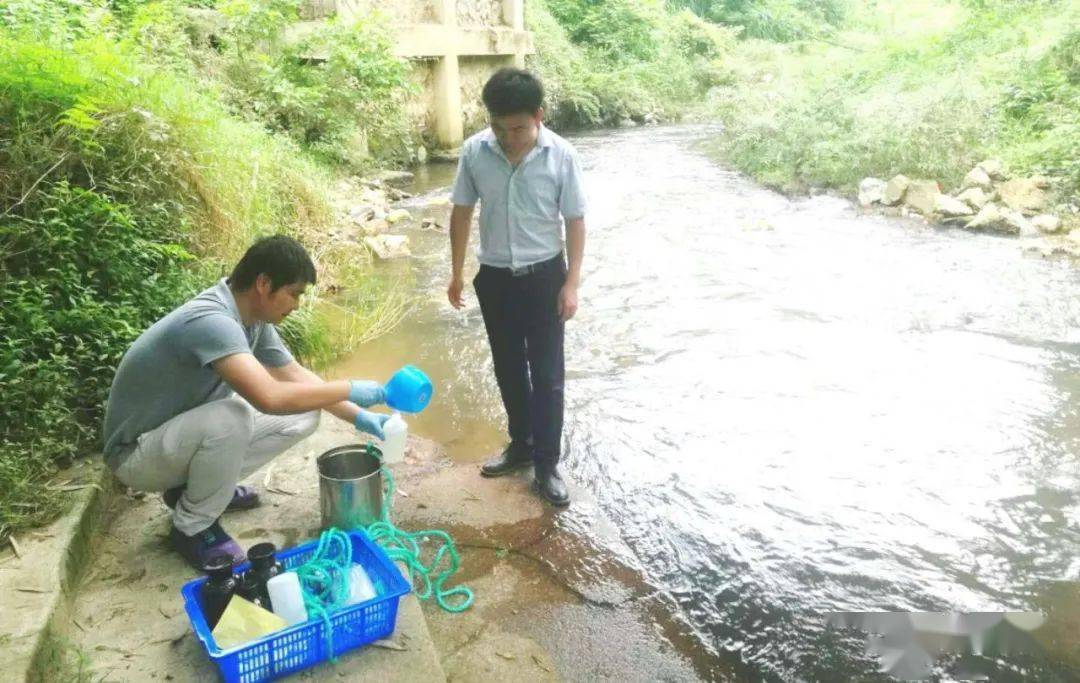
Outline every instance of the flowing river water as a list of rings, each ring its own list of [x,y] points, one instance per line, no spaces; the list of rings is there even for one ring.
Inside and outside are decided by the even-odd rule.
[[[1080,272],[1068,262],[1025,258],[1014,239],[929,228],[916,221],[861,214],[851,203],[829,196],[788,200],[725,168],[707,152],[715,130],[705,125],[598,132],[573,138],[583,160],[589,190],[588,241],[578,316],[568,325],[564,470],[591,494],[633,551],[645,581],[667,594],[708,652],[744,678],[826,680],[875,675],[857,639],[833,638],[822,626],[822,613],[834,611],[994,611],[1035,609],[1051,582],[1080,576]],[[414,259],[379,266],[417,292],[420,302],[397,329],[357,350],[331,371],[334,376],[384,377],[401,364],[414,363],[429,372],[438,390],[430,410],[409,420],[412,432],[437,440],[459,461],[478,461],[503,446],[504,423],[480,312],[470,288],[465,312],[454,311],[444,299],[450,260],[446,234],[410,228]],[[446,223],[450,207],[422,208],[446,194],[455,167],[434,165],[420,171],[412,208]],[[1069,677],[1044,657],[1045,675]],[[467,270],[475,273],[473,234]]]

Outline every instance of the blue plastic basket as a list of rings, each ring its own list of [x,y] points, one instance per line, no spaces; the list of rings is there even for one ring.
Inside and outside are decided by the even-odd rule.
[[[216,663],[223,679],[229,683],[253,683],[272,680],[315,665],[329,658],[324,630],[326,622],[318,618],[283,629],[241,646],[226,650],[220,650],[214,642],[203,613],[199,596],[206,576],[187,582],[181,590],[187,613],[196,634],[205,648],[210,659]],[[329,614],[332,629],[334,656],[388,636],[394,631],[399,598],[412,590],[387,554],[361,531],[348,531],[352,544],[354,562],[362,566],[376,588],[376,597]],[[278,553],[277,557],[286,569],[295,568],[310,559],[319,544],[316,540]],[[238,572],[249,567],[246,563],[236,568]]]

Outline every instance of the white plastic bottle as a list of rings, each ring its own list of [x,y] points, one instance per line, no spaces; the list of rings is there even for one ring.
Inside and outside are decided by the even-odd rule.
[[[295,572],[289,571],[273,577],[267,582],[267,588],[274,613],[291,625],[307,621],[308,616],[304,603],[298,576]]]
[[[349,585],[350,593],[345,605],[351,605],[366,601],[376,597],[376,591],[369,577],[361,565],[354,563],[350,569],[349,578]]]
[[[392,416],[383,426],[385,437],[381,447],[384,463],[389,464],[400,462],[404,459],[404,454],[408,433],[408,426],[399,413],[395,412]]]

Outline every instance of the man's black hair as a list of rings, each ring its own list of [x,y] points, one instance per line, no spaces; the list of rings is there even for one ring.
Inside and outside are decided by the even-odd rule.
[[[275,235],[259,239],[250,247],[234,268],[228,280],[229,285],[238,291],[245,291],[253,285],[260,274],[266,274],[271,282],[271,291],[275,291],[281,287],[300,282],[316,284],[316,269],[305,248],[297,240],[285,235]]]
[[[486,83],[482,92],[482,99],[489,113],[495,116],[518,114],[534,114],[542,107],[544,99],[544,91],[540,80],[528,71],[510,67],[499,69]]]

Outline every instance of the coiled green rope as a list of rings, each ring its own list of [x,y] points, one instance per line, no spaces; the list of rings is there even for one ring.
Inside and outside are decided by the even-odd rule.
[[[393,476],[386,466],[380,466],[380,472],[386,483],[379,520],[367,526],[364,530],[371,539],[380,545],[391,559],[404,562],[409,571],[410,581],[414,584],[419,580],[424,587],[416,596],[423,601],[433,597],[441,608],[452,613],[462,612],[473,604],[474,594],[467,586],[458,586],[447,589],[443,585],[460,568],[460,558],[452,538],[443,530],[428,530],[408,533],[396,527],[390,519],[391,502],[395,489]],[[318,545],[310,560],[292,570],[298,574],[305,606],[310,616],[318,616],[323,620],[328,658],[335,662],[332,627],[329,615],[344,606],[350,596],[349,575],[352,565],[352,544],[347,534],[335,528],[329,528],[320,535]],[[420,544],[431,538],[443,541],[430,564],[422,564]],[[368,444],[368,454],[380,457],[379,451]],[[451,604],[448,598],[463,596],[456,604]]]
[[[443,609],[452,613],[459,613],[469,608],[474,600],[473,592],[466,585],[447,589],[443,585],[460,568],[460,558],[452,538],[443,530],[426,530],[414,532],[406,532],[396,527],[390,519],[391,502],[395,488],[393,477],[386,465],[379,468],[387,483],[384,493],[380,520],[369,525],[365,530],[369,537],[380,545],[392,559],[403,561],[409,569],[411,583],[415,584],[418,578],[424,589],[417,593],[418,599],[426,600],[434,596],[437,604]],[[424,565],[421,559],[420,543],[429,538],[441,540],[442,544],[436,552],[430,565]],[[451,604],[447,599],[455,596],[464,596],[455,604]],[[369,447],[368,453],[377,456],[378,450]],[[439,567],[444,564],[444,568],[436,573]]]
[[[352,543],[347,534],[335,528],[329,528],[320,535],[318,546],[310,559],[294,569],[299,579],[305,607],[310,616],[318,616],[323,620],[328,659],[336,661],[333,645],[333,630],[329,615],[345,605],[350,595],[349,575],[352,565]]]

